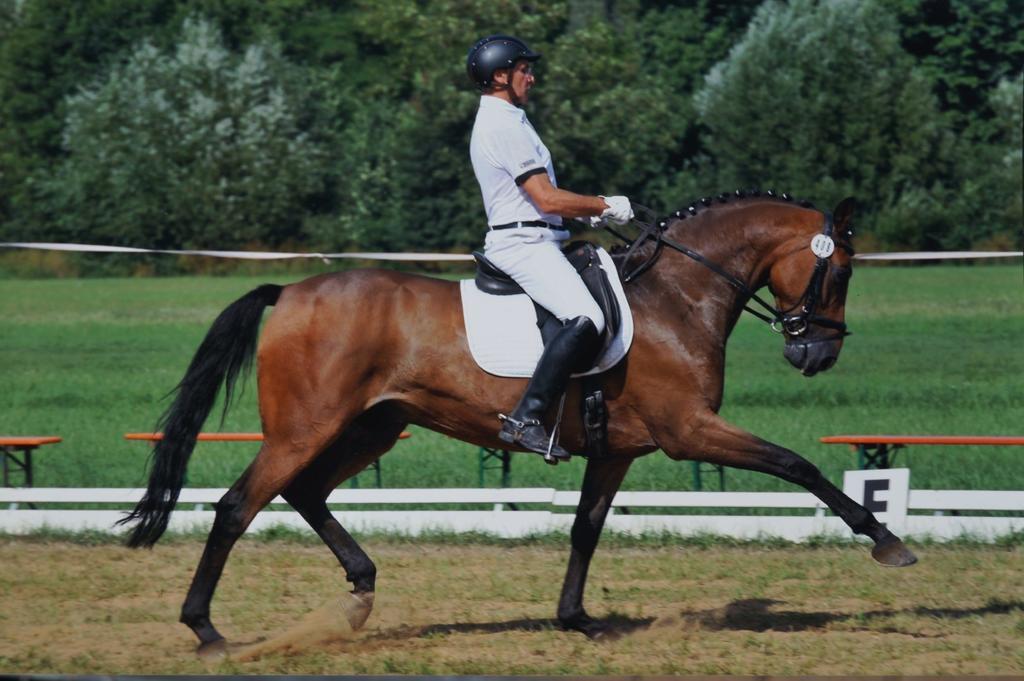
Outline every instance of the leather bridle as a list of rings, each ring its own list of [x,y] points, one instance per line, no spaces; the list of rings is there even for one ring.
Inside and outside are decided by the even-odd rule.
[[[761,306],[767,314],[744,304],[744,310],[767,323],[773,331],[791,338],[800,338],[802,343],[814,343],[836,340],[849,335],[846,324],[818,315],[817,310],[822,295],[825,277],[828,271],[832,249],[825,256],[815,252],[817,260],[809,281],[803,293],[794,305],[784,310],[768,303],[761,298],[740,279],[695,251],[665,236],[668,219],[658,219],[655,213],[646,207],[633,204],[634,210],[644,214],[647,219],[635,218],[631,221],[642,231],[637,238],[631,240],[609,225],[604,225],[607,230],[628,245],[620,266],[620,278],[624,284],[634,280],[653,266],[666,246],[694,260],[723,278],[746,297]],[[825,237],[825,243],[834,249],[833,231],[834,226],[832,213],[826,211],[823,229],[818,238]],[[629,262],[638,252],[641,246],[650,240],[655,243],[654,249],[646,258],[632,269],[628,268]],[[804,336],[812,325],[833,330],[833,334],[818,338],[809,339]],[[850,250],[846,244],[839,244],[846,250]]]

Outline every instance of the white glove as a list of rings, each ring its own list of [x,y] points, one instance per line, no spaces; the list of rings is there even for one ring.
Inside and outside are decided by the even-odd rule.
[[[634,215],[629,199],[624,196],[609,196],[611,197],[600,196],[608,206],[600,215],[600,219],[609,221],[619,225],[627,223]]]

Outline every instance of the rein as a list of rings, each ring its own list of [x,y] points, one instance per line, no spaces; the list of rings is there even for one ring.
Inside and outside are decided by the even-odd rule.
[[[773,331],[793,337],[803,337],[811,324],[835,330],[835,334],[823,338],[804,340],[808,343],[830,341],[850,335],[845,324],[814,314],[820,298],[831,252],[824,256],[815,253],[817,260],[809,282],[804,292],[794,305],[784,311],[763,300],[740,279],[697,252],[664,236],[667,221],[658,219],[656,213],[647,207],[633,204],[647,219],[633,218],[632,222],[641,229],[640,235],[632,240],[620,233],[610,225],[606,224],[605,229],[628,245],[622,263],[620,275],[624,285],[634,280],[653,266],[666,246],[692,259],[726,280],[734,288],[766,310],[766,314],[745,304],[743,309],[768,324]],[[649,239],[655,241],[655,248],[643,262],[631,269],[627,269],[630,260]],[[832,214],[826,211],[822,236],[827,237],[827,243],[831,245],[834,227]],[[798,314],[791,314],[799,308]]]

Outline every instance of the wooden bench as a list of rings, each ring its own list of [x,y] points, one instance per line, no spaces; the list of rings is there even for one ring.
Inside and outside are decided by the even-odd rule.
[[[1007,445],[1024,446],[1024,436],[936,436],[914,435],[839,435],[822,437],[820,441],[827,444],[847,444],[858,454],[858,468],[863,469],[885,469],[890,468],[897,451],[910,445]]]
[[[23,479],[23,487],[33,487],[32,452],[39,447],[50,444],[60,443],[63,438],[56,436],[0,436],[0,454],[3,460],[3,486],[11,487],[10,473],[13,467],[21,470]],[[17,452],[21,452],[22,458],[18,459]]]
[[[500,472],[500,487],[509,488],[511,467],[511,451],[504,449],[494,449],[481,446],[478,450],[478,469],[479,487],[485,487],[486,470],[495,470]],[[723,465],[692,461],[693,484],[695,491],[702,491],[704,487],[704,474],[711,473],[717,476],[719,491],[725,491],[725,473]]]
[[[237,432],[233,433],[199,433],[196,441],[211,442],[262,442],[264,438],[263,434],[259,432]],[[123,437],[127,440],[145,441],[154,443],[163,439],[163,432],[148,433],[126,433]],[[382,478],[379,458],[367,467],[375,471],[375,480],[377,489],[382,487]],[[358,475],[350,478],[350,487],[359,488]],[[399,435],[399,439],[406,439],[411,437],[411,433],[404,431]]]

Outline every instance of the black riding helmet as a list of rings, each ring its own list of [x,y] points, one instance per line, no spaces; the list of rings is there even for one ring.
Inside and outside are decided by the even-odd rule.
[[[470,49],[467,56],[467,72],[471,80],[481,89],[489,87],[492,83],[494,71],[503,68],[511,68],[519,60],[535,61],[541,58],[541,54],[534,52],[521,40],[513,36],[497,34],[485,37],[477,41]]]

